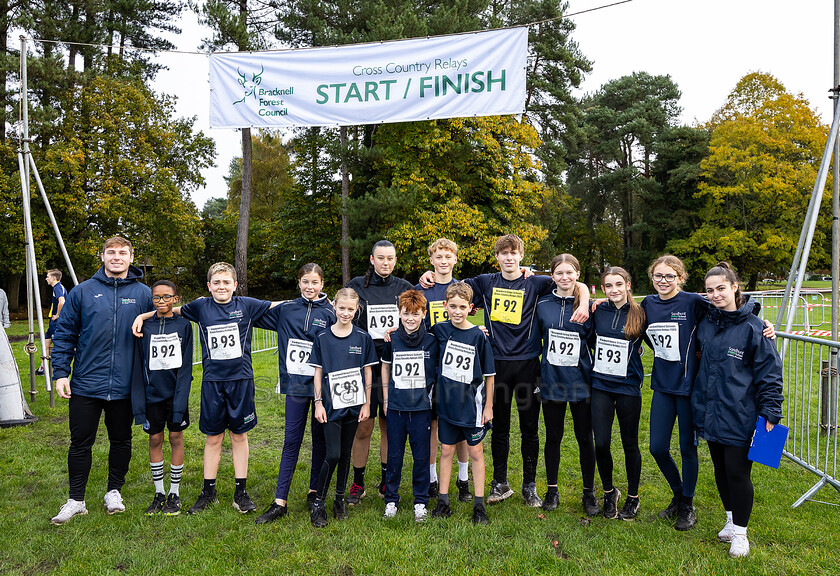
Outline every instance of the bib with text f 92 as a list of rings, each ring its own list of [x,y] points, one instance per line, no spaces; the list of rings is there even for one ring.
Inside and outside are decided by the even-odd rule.
[[[227,360],[236,359],[242,357],[242,349],[239,334],[239,328],[237,323],[230,323],[230,324],[211,326],[207,326],[207,342],[210,358],[213,360]]]
[[[556,366],[577,366],[579,362],[579,358],[581,342],[580,337],[577,333],[567,331],[552,329],[548,329],[548,344],[546,354],[546,359],[549,364]]]
[[[490,320],[510,324],[517,325],[521,322],[522,316],[522,309],[524,301],[524,291],[499,288],[493,288],[491,299],[491,311]]]
[[[627,340],[605,337],[598,335],[597,340],[595,354],[594,371],[602,374],[620,377],[626,377],[627,373],[628,359],[630,344]]]
[[[149,371],[155,371],[176,369],[182,367],[182,353],[180,337],[175,333],[170,334],[163,334],[151,335],[149,357]]]
[[[385,305],[367,305],[367,316],[368,334],[375,340],[383,340],[386,331],[399,327],[399,311],[396,304],[389,304]]]
[[[448,313],[445,308],[445,301],[430,301],[428,304],[429,308],[430,322],[431,326],[449,319]]]
[[[653,346],[655,357],[668,361],[680,361],[679,325],[675,322],[665,322],[661,323],[652,323],[647,329],[647,334]]]
[[[396,389],[412,389],[425,388],[426,384],[425,363],[425,356],[422,350],[416,351],[397,351],[393,352],[392,374]]]
[[[441,360],[441,375],[457,382],[468,383],[472,382],[476,350],[474,346],[450,340],[448,340],[445,351]]]
[[[315,368],[309,364],[313,343],[305,340],[290,338],[287,345],[286,356],[286,365],[287,373],[302,376],[313,376]]]
[[[336,410],[358,406],[364,404],[365,400],[365,389],[362,376],[362,369],[357,367],[329,373],[328,377],[330,389],[332,408]]]

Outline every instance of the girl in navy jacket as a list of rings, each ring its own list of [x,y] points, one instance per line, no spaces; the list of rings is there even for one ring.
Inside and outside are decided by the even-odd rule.
[[[700,365],[692,394],[692,404],[695,428],[699,436],[706,439],[714,466],[716,485],[727,515],[726,525],[718,534],[719,540],[731,543],[729,554],[733,557],[746,556],[750,550],[746,533],[753,502],[753,486],[750,479],[751,467],[748,452],[758,416],[765,417],[767,432],[781,420],[782,390],[782,363],[775,346],[761,334],[765,324],[755,316],[759,304],[741,295],[737,276],[727,263],[722,262],[707,272],[705,279],[706,290],[713,307],[698,326],[698,340],[701,353]]]

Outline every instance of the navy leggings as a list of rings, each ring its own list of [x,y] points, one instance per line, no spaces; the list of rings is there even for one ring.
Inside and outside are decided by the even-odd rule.
[[[542,409],[546,432],[546,438],[544,448],[547,484],[551,486],[558,484],[561,444],[564,433],[564,429],[566,408],[568,404],[572,417],[574,426],[574,432],[579,449],[579,459],[584,489],[593,489],[594,485],[595,463],[595,451],[593,439],[591,409],[589,398],[576,402],[559,402],[548,400],[542,400]]]
[[[307,420],[311,404],[311,427],[312,453],[309,488],[316,491],[318,478],[325,456],[326,450],[323,429],[323,425],[315,419],[313,398],[307,397],[286,395],[285,406],[285,434],[276,489],[276,499],[287,500],[291,482],[298,460]]]
[[[731,446],[708,441],[711,458],[713,462],[716,485],[725,510],[732,511],[734,525],[747,527],[753,506],[754,490],[751,480],[751,473],[752,463],[748,458],[749,446]]]
[[[613,461],[610,449],[611,444],[613,419],[617,416],[622,444],[624,452],[629,495],[638,496],[641,468],[641,456],[638,440],[638,434],[642,401],[642,397],[607,392],[593,388],[591,394],[592,421],[595,445],[596,460],[604,491],[609,493],[613,488]]]
[[[412,483],[414,504],[427,504],[429,500],[428,494],[430,481],[430,440],[431,410],[415,411],[407,411],[389,410],[387,431],[388,447],[385,494],[385,503],[400,501],[398,493],[405,454],[406,438],[411,448],[413,462],[412,469]]]
[[[692,419],[691,400],[689,396],[679,396],[654,390],[650,410],[650,452],[674,493],[689,497],[694,497],[698,476],[699,464]],[[674,425],[678,418],[679,443],[682,468],[682,480],[678,468],[670,453],[670,448]]]
[[[317,489],[317,498],[323,501],[326,497],[327,491],[334,472],[337,466],[336,487],[335,494],[336,500],[343,499],[349,472],[352,447],[358,423],[357,416],[350,414],[339,420],[326,422],[323,427],[326,449],[325,459],[319,474]]]

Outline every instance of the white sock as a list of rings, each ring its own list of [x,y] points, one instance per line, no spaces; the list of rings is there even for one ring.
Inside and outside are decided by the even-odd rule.
[[[468,471],[469,461],[465,462],[458,461],[458,480],[463,481],[468,481]]]
[[[183,468],[183,464],[179,466],[174,465],[170,465],[170,488],[169,493],[174,495],[179,496],[179,490],[180,484]]]
[[[437,482],[438,478],[436,468],[436,464],[430,464],[429,469],[430,467],[430,482]]]
[[[747,527],[735,525],[733,523],[733,533],[741,535],[746,536],[747,531]]]
[[[164,492],[163,469],[163,461],[156,463],[150,461],[150,466],[152,474],[152,477],[156,493],[163,494]]]
[[[728,523],[733,523],[733,515],[732,511],[726,511],[727,524]]]

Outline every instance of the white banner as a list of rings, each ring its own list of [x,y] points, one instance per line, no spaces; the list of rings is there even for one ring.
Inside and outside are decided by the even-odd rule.
[[[210,55],[210,126],[214,128],[329,126],[414,121],[444,118],[517,114],[524,112],[526,83],[527,27],[433,38],[275,52],[221,53]]]

